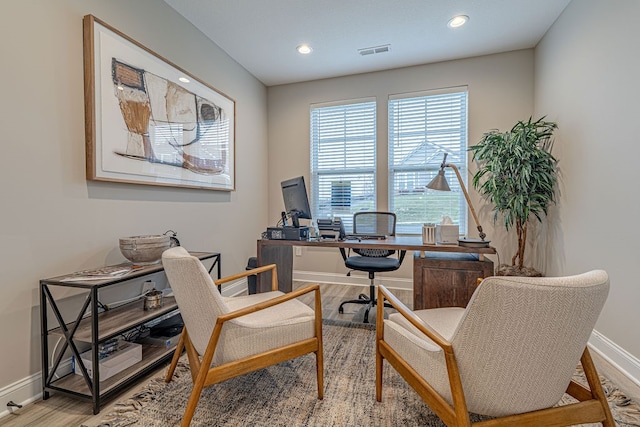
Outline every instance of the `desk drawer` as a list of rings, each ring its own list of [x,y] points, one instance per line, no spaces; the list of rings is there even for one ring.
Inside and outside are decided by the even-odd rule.
[[[414,281],[414,310],[431,308],[448,307],[466,307],[476,287],[477,278],[487,277],[493,275],[493,262],[489,260],[480,260],[476,254],[426,252],[424,258],[420,258],[419,253],[415,252],[414,259],[413,277]]]

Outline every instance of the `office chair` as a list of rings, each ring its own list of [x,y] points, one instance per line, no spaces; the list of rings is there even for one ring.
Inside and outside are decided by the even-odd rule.
[[[368,272],[368,276],[370,280],[369,295],[360,294],[358,299],[343,301],[339,307],[339,313],[344,313],[344,304],[366,304],[363,323],[369,323],[368,315],[372,307],[376,306],[374,277],[376,272],[386,272],[398,270],[407,251],[399,251],[399,257],[390,257],[396,253],[396,250],[363,248],[354,248],[353,251],[358,255],[348,256],[344,248],[339,248],[345,263],[345,266],[351,270],[355,270]],[[394,237],[396,226],[396,214],[389,212],[365,212],[356,212],[353,217],[353,232],[357,234],[380,234]],[[388,303],[384,306],[391,307]]]

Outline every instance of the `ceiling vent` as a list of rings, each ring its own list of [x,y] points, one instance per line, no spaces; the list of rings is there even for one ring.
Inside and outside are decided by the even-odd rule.
[[[362,56],[364,56],[376,54],[385,53],[390,51],[390,44],[386,44],[386,45],[358,49],[358,53]]]

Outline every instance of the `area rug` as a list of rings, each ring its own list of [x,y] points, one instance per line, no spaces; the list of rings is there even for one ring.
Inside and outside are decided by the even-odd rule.
[[[382,402],[375,401],[375,332],[370,325],[352,323],[350,327],[326,320],[323,329],[325,369],[325,387],[324,400],[317,400],[315,365],[315,356],[308,355],[203,389],[191,426],[197,427],[228,426],[268,426],[272,427],[313,426],[424,426],[443,427],[444,425],[392,367],[385,364]],[[148,426],[170,426],[179,425],[192,388],[191,378],[183,356],[171,383],[165,383],[162,376],[151,379],[142,391],[117,404],[112,412],[105,415],[98,427]],[[617,425],[624,427],[640,425],[640,412],[637,406],[603,377],[603,382]],[[477,421],[480,417],[472,416]]]

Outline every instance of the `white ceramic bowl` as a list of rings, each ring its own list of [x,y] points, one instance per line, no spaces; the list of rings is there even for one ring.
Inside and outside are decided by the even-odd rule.
[[[158,263],[161,259],[162,253],[170,247],[170,237],[163,235],[141,235],[122,238],[119,239],[119,244],[120,250],[124,257],[136,265],[145,265]]]

